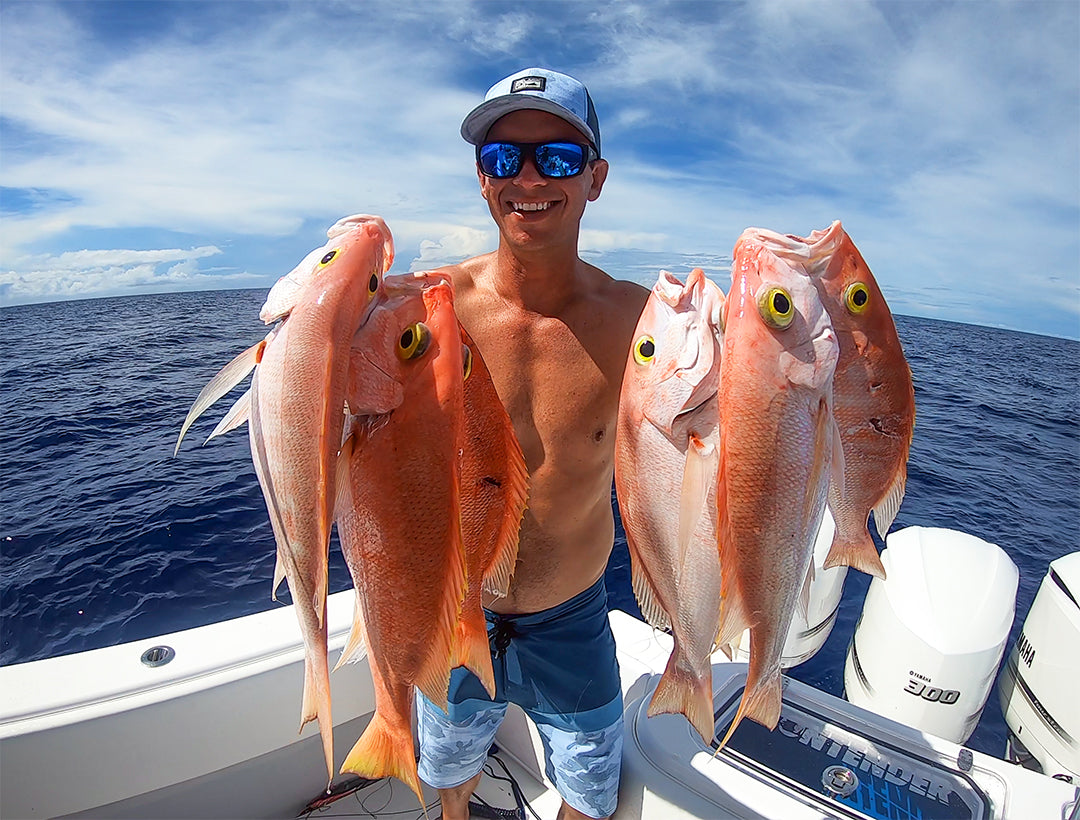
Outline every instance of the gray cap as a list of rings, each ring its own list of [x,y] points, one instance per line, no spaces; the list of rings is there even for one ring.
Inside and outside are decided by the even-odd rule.
[[[498,82],[488,90],[484,101],[467,116],[461,125],[461,134],[466,141],[474,145],[481,144],[491,126],[501,117],[513,111],[527,109],[546,111],[567,121],[587,135],[598,157],[600,154],[600,131],[593,103],[586,87],[576,79],[565,74],[541,68],[530,68],[518,72]]]

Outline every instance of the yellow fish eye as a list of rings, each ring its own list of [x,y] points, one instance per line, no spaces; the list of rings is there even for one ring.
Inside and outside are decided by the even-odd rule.
[[[776,329],[784,329],[791,325],[794,318],[794,306],[789,293],[781,287],[775,286],[762,292],[757,301],[759,313],[767,325]]]
[[[368,283],[368,291],[369,295],[373,295],[377,291],[380,281],[377,273],[372,273]]]
[[[319,263],[319,267],[324,267],[330,264],[331,261],[336,257],[338,253],[338,249],[334,249],[325,254],[321,259]]]
[[[848,311],[853,314],[860,314],[867,310],[870,300],[870,295],[867,286],[861,282],[856,282],[847,286],[843,292],[843,302]]]
[[[431,331],[423,322],[417,322],[407,327],[400,336],[397,347],[397,356],[404,361],[417,358],[425,353],[431,342]]]
[[[467,380],[471,374],[473,362],[473,355],[471,349],[468,345],[463,345],[463,353],[464,373],[463,380]]]
[[[640,365],[646,365],[652,362],[655,356],[655,343],[653,338],[648,335],[643,335],[634,343],[633,352],[634,360]]]

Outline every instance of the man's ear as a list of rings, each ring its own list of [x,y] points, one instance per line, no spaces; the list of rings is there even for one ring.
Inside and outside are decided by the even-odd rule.
[[[609,166],[607,160],[601,158],[592,162],[592,182],[588,196],[588,201],[595,201],[599,196],[604,183],[607,177]]]

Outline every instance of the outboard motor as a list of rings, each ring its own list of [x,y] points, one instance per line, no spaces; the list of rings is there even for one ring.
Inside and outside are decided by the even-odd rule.
[[[1002,708],[1009,731],[1006,759],[1058,778],[1080,785],[1080,552],[1074,552],[1051,562],[1030,609],[1019,637],[1001,674],[999,692]]]
[[[959,531],[911,526],[888,535],[882,557],[888,580],[873,579],[850,645],[845,666],[845,695],[850,702],[902,723],[960,744],[965,742],[977,724],[995,678],[1014,617],[1019,573],[1014,563],[1000,547]]]
[[[819,651],[829,636],[836,620],[848,567],[822,568],[831,546],[835,530],[835,522],[827,507],[815,543],[813,560],[814,576],[810,586],[809,603],[806,616],[796,607],[781,656],[781,667],[786,669],[807,661]],[[742,662],[749,662],[749,630],[745,630],[734,660]]]

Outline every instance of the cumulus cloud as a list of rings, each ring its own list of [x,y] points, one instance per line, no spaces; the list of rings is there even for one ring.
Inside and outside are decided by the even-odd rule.
[[[227,277],[200,269],[199,260],[220,254],[221,250],[213,245],[188,249],[132,250],[91,250],[69,251],[56,255],[37,255],[19,258],[17,268],[0,270],[0,304],[6,304],[83,297],[183,290],[213,289],[227,282],[229,287],[240,287],[254,279],[233,273]]]
[[[527,64],[559,67],[587,80],[597,104],[611,173],[601,198],[587,208],[581,247],[594,258],[634,267],[627,253],[723,259],[744,227],[754,225],[803,234],[841,218],[899,309],[934,315],[937,284],[968,290],[970,320],[1074,334],[1080,314],[1080,78],[1076,70],[1080,9],[1067,2],[909,4],[869,2],[653,3],[588,6],[542,2],[514,9],[468,0],[433,0],[429,3],[115,4],[88,2],[0,4],[1,147],[0,258],[5,300],[52,298],[113,281],[15,261],[31,257],[55,259],[75,248],[218,247],[218,269],[205,269],[203,259],[133,263],[124,268],[131,288],[200,283],[271,281],[320,243],[323,228],[348,212],[380,212],[394,229],[402,265],[431,267],[494,248],[496,236],[476,188],[471,149],[457,137],[461,119],[494,80]],[[1056,276],[1053,293],[1038,284]]]

